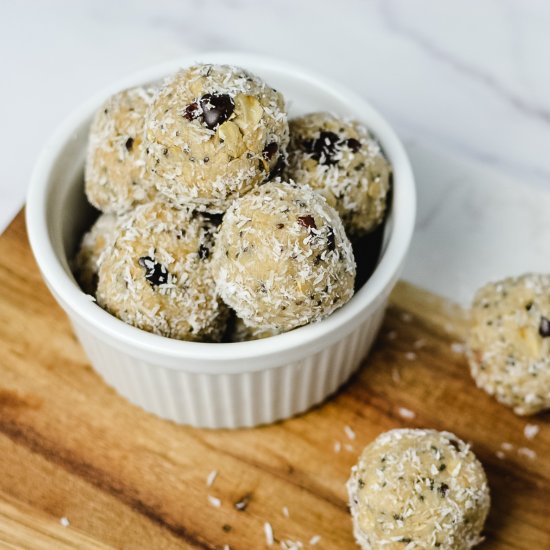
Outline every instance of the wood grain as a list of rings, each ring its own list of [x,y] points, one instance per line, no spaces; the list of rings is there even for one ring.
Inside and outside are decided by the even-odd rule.
[[[473,386],[463,355],[450,348],[463,337],[464,323],[461,309],[407,284],[398,284],[376,347],[357,375],[333,399],[304,415],[269,427],[235,431],[198,430],[163,421],[129,404],[106,386],[90,367],[63,314],[43,284],[27,244],[22,214],[0,238],[0,541],[7,548],[183,548],[220,549],[227,543],[232,550],[266,548],[263,526],[266,521],[272,525],[276,540],[300,540],[306,544],[315,534],[322,537],[315,549],[354,549],[344,484],[361,448],[381,432],[398,426],[444,428],[471,442],[488,473],[493,501],[484,547],[488,549],[550,549],[550,463],[550,416],[544,415],[528,420],[519,418]],[[522,432],[527,422],[541,426],[536,438],[528,441]],[[504,441],[514,446],[503,459],[496,456]],[[522,446],[532,449],[538,455],[533,460],[517,452]],[[213,469],[219,472],[213,487],[206,487],[206,478]],[[248,504],[246,511],[238,511],[233,504],[246,497]],[[399,414],[402,407],[415,412],[415,417],[407,420]],[[350,441],[343,427],[350,426],[357,436]],[[209,502],[208,495],[221,499],[219,509]],[[60,526],[60,517],[69,518],[69,527]],[[287,506],[290,518],[283,515],[282,508]]]

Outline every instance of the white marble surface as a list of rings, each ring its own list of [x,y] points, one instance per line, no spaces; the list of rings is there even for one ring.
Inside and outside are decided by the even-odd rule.
[[[474,288],[486,279],[533,269],[550,270],[550,4],[541,0],[458,0],[442,2],[438,0],[323,1],[187,0],[136,1],[0,0],[0,121],[0,231],[22,204],[32,165],[41,146],[60,119],[85,98],[123,74],[178,55],[222,49],[265,53],[289,59],[336,79],[363,94],[386,115],[407,144],[417,176],[420,201],[418,226],[405,274],[406,279],[464,302],[469,299]]]

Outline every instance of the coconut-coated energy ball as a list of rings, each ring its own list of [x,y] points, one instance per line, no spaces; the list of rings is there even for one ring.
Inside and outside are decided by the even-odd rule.
[[[147,170],[158,189],[174,203],[183,205],[192,204],[198,209],[220,213],[225,211],[233,199],[240,196],[270,177],[288,144],[288,125],[283,96],[256,76],[240,68],[224,65],[208,65],[193,66],[174,75],[161,89],[149,113],[147,123]]]
[[[81,288],[90,295],[94,295],[97,287],[97,280],[99,268],[104,254],[110,247],[114,241],[121,222],[119,218],[112,214],[102,214],[97,219],[89,231],[83,237],[80,244],[72,265],[75,276]]]
[[[123,224],[109,253],[100,264],[97,300],[99,305],[123,321],[144,330],[175,339],[197,341],[218,341],[224,332],[227,315],[227,309],[217,295],[212,272],[212,250],[218,226],[208,218],[189,209],[176,208],[162,200],[158,200],[137,207],[128,220]]]
[[[285,331],[324,318],[343,305],[352,297],[354,291],[355,263],[351,246],[338,215],[327,203],[324,198],[309,187],[285,182],[268,182],[235,201],[223,218],[214,255],[214,272],[218,291],[224,300],[248,326],[263,330]]]
[[[150,199],[155,192],[154,187],[146,178],[143,139],[145,114],[154,96],[154,90],[140,87],[123,91],[113,95],[104,103],[96,113],[90,131],[85,171],[85,192],[90,203],[100,210],[107,213],[122,213],[128,211],[134,206]]]
[[[390,183],[391,168],[379,145],[364,126],[357,122],[349,120],[324,112],[318,112],[290,120],[290,140],[287,176],[295,181],[308,184],[323,194],[327,200],[339,213],[349,236],[361,236],[372,231],[384,220]]]
[[[528,274],[518,277],[513,277],[485,285],[475,295],[471,311],[471,323],[467,344],[469,361],[472,375],[478,386],[495,397],[500,402],[513,408],[515,414],[528,415],[550,408],[550,275],[536,274]]]
[[[451,433],[416,429],[397,429],[382,434],[363,451],[347,485],[356,540],[363,550],[393,550],[437,548],[441,550],[468,550],[483,540],[480,535],[490,507],[490,496],[486,476],[482,466],[466,444]]]

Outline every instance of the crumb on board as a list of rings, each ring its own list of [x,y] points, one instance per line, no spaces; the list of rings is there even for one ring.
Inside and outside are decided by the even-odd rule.
[[[413,411],[404,407],[399,407],[398,409],[398,413],[402,418],[409,419],[413,419],[416,417],[416,413]]]
[[[460,342],[453,342],[451,345],[451,349],[453,353],[458,354],[464,354],[465,352],[465,344]]]
[[[207,487],[211,487],[217,478],[218,472],[217,470],[212,470],[208,475],[206,481],[206,483]]]
[[[234,507],[239,511],[240,511],[244,512],[248,506],[251,496],[248,494],[244,496],[241,499],[234,503]]]
[[[501,447],[503,450],[508,452],[513,450],[514,448],[513,444],[512,444],[508,442],[502,442],[501,445]]]
[[[215,507],[221,507],[221,501],[219,498],[209,495],[207,497],[210,504]]]
[[[302,542],[298,540],[287,539],[280,542],[280,546],[281,550],[299,550],[303,548],[304,548],[304,546]]]
[[[271,524],[269,522],[265,522],[264,525],[264,532],[267,545],[271,546],[274,542],[274,538],[273,531]]]
[[[341,450],[341,443],[338,441],[337,440],[334,444],[334,451],[335,453],[339,453]]]
[[[288,507],[284,506],[282,509],[282,513],[284,517],[289,518],[290,516],[289,512]]]
[[[64,527],[68,527],[70,526],[70,522],[68,518],[66,517],[61,517],[59,521],[60,525]]]
[[[399,384],[401,382],[401,378],[399,370],[397,367],[393,367],[391,373],[392,379],[395,384]]]
[[[540,430],[540,426],[533,424],[526,424],[524,428],[524,436],[528,439],[532,439],[536,437]]]
[[[499,450],[495,453],[497,457],[498,458],[501,460],[504,460],[506,457],[505,453],[503,451]]]
[[[404,355],[407,360],[412,361],[416,360],[417,356],[415,352],[406,352]]]
[[[537,456],[535,451],[529,448],[525,447],[520,447],[517,452],[519,456],[525,457],[529,459],[530,460],[535,460]]]
[[[309,544],[313,546],[319,543],[321,539],[321,536],[319,535],[315,535],[310,539]]]
[[[413,343],[413,347],[416,349],[422,349],[426,344],[426,340],[422,338],[420,338]]]
[[[345,427],[344,425],[344,431],[349,440],[353,440],[356,438],[356,434],[355,433],[350,426],[346,425]]]

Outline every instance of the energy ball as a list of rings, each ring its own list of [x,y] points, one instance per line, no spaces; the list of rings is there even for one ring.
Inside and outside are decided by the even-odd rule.
[[[138,206],[120,230],[110,252],[101,263],[97,293],[98,304],[116,317],[138,328],[175,339],[197,341],[218,341],[224,333],[228,310],[221,302],[216,293],[212,270],[211,256],[218,225],[207,217],[187,209],[178,209],[159,199],[149,204]]]
[[[362,452],[357,465],[352,468],[352,473],[347,485],[356,540],[363,550],[379,549],[396,550],[419,548],[438,548],[442,550],[467,550],[482,541],[480,535],[490,507],[490,496],[486,477],[482,466],[466,444],[451,433],[416,429],[396,429],[382,434]]]
[[[223,65],[198,65],[179,72],[164,85],[153,104],[146,123],[147,147],[147,169],[157,188],[175,204],[193,204],[196,208],[216,213],[223,213],[232,201],[270,177],[270,173],[276,170],[280,158],[288,144],[288,125],[283,96],[257,77],[240,68]]]
[[[137,204],[142,203],[151,198],[155,188],[146,179],[143,140],[145,113],[151,102],[155,92],[151,89],[135,88],[120,92],[110,97],[96,113],[90,131],[85,171],[85,192],[90,203],[100,210],[107,213],[124,213]]]
[[[214,272],[218,291],[226,303],[231,306],[246,325],[261,330],[283,332],[324,318],[343,305],[352,297],[354,291],[355,263],[351,246],[337,212],[327,204],[324,198],[309,187],[285,182],[268,182],[234,202],[223,218],[214,255]]]
[[[323,194],[327,200],[339,213],[349,236],[361,236],[374,230],[384,219],[390,185],[391,168],[379,145],[364,126],[357,122],[344,119],[328,113],[321,112],[306,115],[290,121],[290,143],[287,176],[295,181],[309,185]]]
[[[105,252],[114,242],[120,223],[119,218],[112,214],[102,214],[97,219],[89,231],[83,236],[77,253],[72,263],[73,271],[78,282],[83,291],[94,296],[97,286],[98,273],[101,262]]]
[[[495,283],[488,284],[479,290],[475,296],[471,311],[471,324],[467,344],[469,362],[472,375],[477,385],[502,403],[511,407],[517,415],[531,415],[550,407],[550,275],[527,274],[519,277],[511,277]]]

